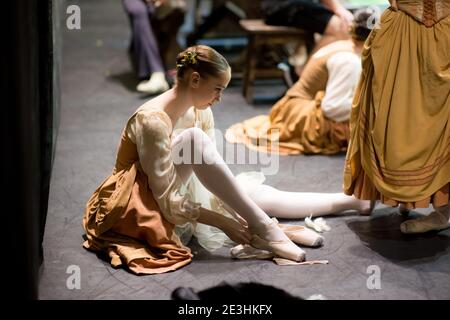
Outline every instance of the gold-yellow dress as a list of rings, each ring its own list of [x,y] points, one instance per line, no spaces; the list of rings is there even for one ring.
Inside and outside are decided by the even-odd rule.
[[[353,103],[350,124],[351,136],[344,169],[344,193],[363,199],[380,199],[383,203],[394,206],[403,203],[409,208],[428,207],[430,203],[439,207],[449,203],[450,164],[450,0],[399,0],[391,2],[392,6],[383,12],[379,26],[374,29],[367,40],[362,55],[363,70]]]

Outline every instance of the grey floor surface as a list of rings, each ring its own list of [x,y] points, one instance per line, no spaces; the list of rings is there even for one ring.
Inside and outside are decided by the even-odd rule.
[[[111,170],[114,162],[117,143],[123,126],[128,117],[145,99],[133,90],[136,84],[127,54],[129,38],[129,24],[119,1],[98,0],[94,1],[78,1],[82,14],[82,30],[65,30],[62,73],[62,107],[59,133],[52,176],[48,215],[44,242],[45,258],[39,288],[41,299],[169,299],[174,288],[183,286],[201,290],[226,282],[257,282],[281,288],[294,295],[305,298],[313,294],[321,294],[328,299],[450,299],[450,231],[418,236],[405,236],[400,233],[399,224],[405,219],[393,208],[378,206],[371,218],[347,214],[326,218],[332,230],[324,234],[326,245],[317,249],[305,249],[308,259],[329,259],[329,265],[293,266],[280,267],[270,261],[235,261],[230,259],[225,248],[212,253],[206,251],[193,242],[192,247],[195,254],[193,262],[180,270],[160,275],[136,276],[123,269],[115,269],[92,253],[82,248],[83,234],[81,223],[85,204],[90,195]],[[344,156],[302,156],[280,157],[278,174],[267,177],[267,184],[287,191],[340,192]],[[217,128],[223,130],[233,123],[269,111],[270,105],[248,105],[242,97],[239,83],[233,82],[225,92],[222,102],[213,109]],[[81,289],[69,289],[73,267],[80,269]],[[234,173],[258,169],[260,165],[231,165]],[[370,288],[371,276],[376,274],[376,270],[380,271],[380,289]],[[258,88],[260,93],[272,92],[271,86]],[[430,212],[426,210],[411,215]]]

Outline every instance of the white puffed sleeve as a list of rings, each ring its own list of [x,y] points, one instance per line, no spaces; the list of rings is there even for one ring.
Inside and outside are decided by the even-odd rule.
[[[201,129],[210,137],[214,144],[215,145],[216,144],[215,131],[215,127],[213,114],[211,108],[208,107],[207,109],[201,111],[199,116],[201,125]]]
[[[181,224],[197,220],[199,216],[200,204],[192,201],[189,194],[181,194],[182,180],[178,175],[171,156],[171,142],[170,138],[171,132],[171,126],[170,119],[162,111],[148,110],[141,110],[130,120],[129,127],[129,135],[132,140],[136,144],[140,162],[142,169],[148,177],[148,184],[159,207],[166,220],[175,224]]]
[[[349,120],[351,112],[351,107],[354,94],[361,71],[361,62],[359,57],[355,54],[351,52],[340,52],[333,55],[326,63],[329,76],[324,97],[321,104],[321,107],[326,117],[337,122],[341,122]]]

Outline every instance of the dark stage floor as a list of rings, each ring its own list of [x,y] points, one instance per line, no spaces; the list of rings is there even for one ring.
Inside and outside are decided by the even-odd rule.
[[[128,59],[129,25],[119,1],[102,0],[90,1],[78,1],[82,12],[82,30],[65,30],[63,35],[62,102],[60,126],[53,172],[44,245],[45,257],[40,284],[40,299],[168,299],[175,288],[186,285],[200,291],[224,282],[257,282],[281,288],[294,295],[306,298],[313,294],[321,294],[328,299],[450,299],[450,231],[418,236],[403,236],[399,230],[399,225],[405,218],[398,214],[396,209],[378,206],[372,217],[364,217],[348,214],[326,218],[333,229],[325,234],[325,245],[317,249],[306,249],[308,259],[329,259],[329,265],[293,266],[280,267],[270,261],[235,261],[230,259],[226,248],[211,254],[193,243],[194,261],[180,270],[162,275],[136,276],[123,269],[113,269],[110,264],[82,248],[83,234],[81,223],[85,204],[91,193],[110,172],[114,163],[116,147],[123,126],[128,117],[144,100],[134,89],[136,82]],[[332,156],[301,156],[281,157],[278,175],[267,176],[267,184],[289,191],[340,192],[344,155]],[[269,104],[248,105],[242,97],[239,83],[234,81],[224,95],[222,102],[214,108],[216,127],[223,130],[233,123],[251,116],[265,113],[271,108]],[[68,268],[72,264],[80,267],[81,289],[67,289]],[[381,273],[381,289],[369,289],[367,285],[372,266],[378,266]],[[259,165],[232,165],[233,173],[257,169]],[[272,90],[271,85],[257,88],[262,93]]]

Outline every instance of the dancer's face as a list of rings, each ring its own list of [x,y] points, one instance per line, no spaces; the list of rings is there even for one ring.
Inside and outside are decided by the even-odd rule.
[[[204,77],[200,76],[197,72],[193,72],[192,76],[191,85],[193,92],[193,100],[195,108],[202,110],[212,106],[215,102],[220,102],[223,90],[227,87],[230,81],[231,77],[231,71],[229,68],[227,71],[220,74],[216,77]]]

